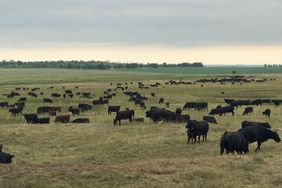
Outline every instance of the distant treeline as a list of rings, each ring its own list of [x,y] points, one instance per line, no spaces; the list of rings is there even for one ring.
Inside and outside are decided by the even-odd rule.
[[[282,65],[280,64],[265,64],[264,67],[280,67],[281,69]]]
[[[5,61],[0,61],[0,68],[49,68],[70,69],[104,69],[102,70],[111,69],[134,69],[146,67],[156,68],[161,67],[204,67],[204,66],[201,62],[189,63],[172,64],[162,63],[164,64],[150,63],[145,64],[139,63],[115,63],[107,61],[35,61],[31,62],[15,61],[9,61],[3,60]]]

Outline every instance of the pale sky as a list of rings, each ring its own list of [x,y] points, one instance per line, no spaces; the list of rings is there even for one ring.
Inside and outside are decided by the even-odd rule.
[[[4,0],[0,0],[0,59],[27,60],[69,60],[73,59],[80,60],[108,60],[112,61],[154,63],[170,62],[175,63],[200,61],[207,64],[282,64],[282,0],[276,0],[139,0]]]

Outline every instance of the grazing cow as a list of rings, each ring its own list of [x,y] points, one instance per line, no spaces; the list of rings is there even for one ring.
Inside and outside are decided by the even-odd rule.
[[[58,98],[62,97],[60,96],[62,95],[57,93],[53,93],[52,92],[51,97]]]
[[[196,110],[200,111],[201,110],[208,110],[208,103],[206,102],[198,102],[200,103],[196,103]]]
[[[272,99],[272,103],[276,106],[279,106],[282,102],[282,100],[278,99],[274,99],[273,101]]]
[[[72,121],[70,122],[73,123],[90,123],[90,122],[89,118],[78,118]]]
[[[59,115],[61,116],[57,116],[55,119],[55,123],[59,122],[60,123],[68,123],[70,120],[70,115]]]
[[[154,97],[155,97],[155,93],[151,93],[151,96]]]
[[[25,106],[25,102],[17,102],[13,105],[19,108],[24,108]]]
[[[2,152],[0,152],[0,163],[4,164],[8,164],[12,162],[12,158],[15,156],[8,153]]]
[[[69,106],[68,112],[71,112],[73,116],[74,115],[79,115],[80,113],[80,109],[79,108],[75,108],[71,106],[70,108]]]
[[[159,104],[163,104],[164,102],[164,98],[160,98],[159,100]]]
[[[50,122],[50,118],[48,117],[44,118],[38,118],[36,123],[39,124],[49,124]]]
[[[278,133],[273,131],[272,130],[265,127],[266,126],[259,125],[257,126],[250,126],[243,128],[239,130],[244,136],[246,140],[250,143],[257,142],[257,147],[255,151],[257,151],[259,150],[262,143],[263,142],[267,141],[268,139],[272,139],[278,143],[281,141],[281,140]]]
[[[9,112],[13,115],[15,116],[21,113],[22,113],[23,109],[21,108],[12,108],[8,110],[10,111]]]
[[[111,112],[116,112],[116,113],[120,111],[120,106],[108,106],[108,114],[111,114]]]
[[[226,106],[224,107],[213,109],[210,111],[209,115],[220,115],[220,117],[223,113],[225,115],[227,113],[232,113],[233,116],[234,114],[234,107],[230,106]]]
[[[28,92],[28,95],[32,97],[35,97],[36,99],[37,95],[37,94],[33,92]]]
[[[195,109],[196,107],[196,102],[186,102],[184,106],[183,105],[183,110],[191,109]]]
[[[249,152],[248,145],[248,141],[247,141],[242,133],[238,131],[234,132],[230,132],[224,131],[226,132],[222,135],[220,143],[220,154],[222,155],[224,152],[225,149],[227,154],[230,152],[232,153],[237,152],[238,154],[247,153]]]
[[[0,106],[1,108],[8,107],[9,103],[7,102],[0,102]]]
[[[170,111],[163,108],[154,108],[146,112],[146,117],[147,117],[151,118],[156,124],[159,121],[170,121],[174,119],[174,113]]]
[[[249,100],[235,100],[237,101],[233,101],[230,103],[230,107],[231,106],[238,108],[240,106],[246,105],[250,105],[251,101]]]
[[[85,104],[79,103],[78,107],[82,112],[87,111],[92,109],[92,106],[89,104]]]
[[[253,105],[262,105],[263,104],[263,100],[261,99],[254,99],[256,100],[252,100],[250,104]]]
[[[263,112],[261,113],[266,117],[270,118],[271,110],[269,109],[267,109]]]
[[[20,102],[26,102],[27,98],[26,97],[22,97],[17,101]]]
[[[29,124],[33,124],[37,123],[38,117],[38,115],[36,114],[24,114],[24,117],[27,123]]]
[[[243,120],[241,128],[243,128],[251,126],[265,126],[267,128],[271,129],[271,127],[269,123],[268,122],[264,123],[258,122],[244,121]]]
[[[44,107],[39,107],[37,108],[37,112],[38,114],[51,113],[54,111],[52,107],[46,106],[42,106]]]
[[[203,120],[208,121],[206,122],[217,124],[216,118],[212,116],[203,116]]]
[[[235,101],[235,99],[234,99],[224,99],[224,100],[228,106],[231,102]]]
[[[128,119],[130,123],[131,121],[132,123],[132,119],[134,116],[134,110],[127,110],[125,111],[121,111],[117,112],[115,119],[113,121],[115,126],[116,125],[118,121],[119,123],[120,126],[121,124],[121,120],[123,120]]]
[[[44,98],[43,101],[43,103],[53,103],[53,101],[52,100],[48,98]]]
[[[209,125],[207,121],[201,121],[191,120],[187,123],[186,128],[189,129],[191,132],[192,138],[194,139],[194,143],[196,142],[197,138],[198,135],[198,143],[200,143],[200,137],[203,136],[203,141],[206,141],[207,137],[207,134],[209,129]]]
[[[243,115],[246,115],[254,113],[253,112],[253,107],[246,107],[243,113]]]
[[[185,104],[183,108],[183,110],[190,109],[199,110],[197,111],[203,110],[207,110],[208,108],[208,103],[206,102],[189,102],[185,103]]]

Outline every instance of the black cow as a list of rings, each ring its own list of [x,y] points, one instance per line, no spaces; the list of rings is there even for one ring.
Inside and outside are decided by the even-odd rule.
[[[57,93],[53,93],[52,92],[51,97],[58,98],[62,97],[61,96],[61,94]]]
[[[115,119],[113,119],[114,125],[118,124],[117,123],[118,121],[120,126],[121,124],[121,120],[123,120],[128,119],[130,123],[131,121],[132,123],[132,120],[133,116],[134,116],[132,112],[135,110],[131,111],[133,110],[127,110],[125,111],[121,111],[117,112]]]
[[[12,157],[13,159],[14,155],[9,154],[2,151],[3,149],[3,144],[1,144],[0,147],[0,163],[4,164],[8,164],[12,162]]]
[[[73,123],[90,123],[90,122],[89,118],[78,118],[72,121],[70,122]]]
[[[33,124],[37,123],[38,117],[38,115],[36,114],[24,114],[24,117],[27,123],[29,124]]]
[[[261,113],[266,117],[270,118],[271,110],[269,109],[267,109],[263,112]]]
[[[234,114],[234,107],[230,106],[226,106],[224,107],[213,109],[210,111],[209,115],[220,115],[220,116],[224,114],[225,115],[227,113],[232,113],[233,116]]]
[[[254,113],[253,112],[253,107],[246,107],[243,113],[243,115],[246,115]]]
[[[183,110],[191,109],[195,109],[196,106],[196,102],[186,102],[184,106],[183,105]]]
[[[70,108],[69,106],[68,112],[71,112],[73,116],[74,115],[79,115],[80,113],[80,109],[79,108],[75,108],[71,106]]]
[[[261,99],[254,99],[256,100],[252,100],[250,104],[253,105],[262,105],[263,104],[263,100]]]
[[[52,107],[46,106],[42,106],[44,107],[38,107],[37,109],[37,113],[40,114],[48,113],[52,113],[53,111]]]
[[[21,108],[12,108],[8,110],[10,111],[9,112],[13,115],[15,116],[21,113],[22,113],[23,109]]]
[[[7,102],[0,102],[0,106],[1,108],[8,107],[9,103]]]
[[[250,105],[251,101],[249,100],[235,100],[237,101],[232,101],[230,104],[230,106],[236,107],[237,109],[238,106],[249,105]]]
[[[154,108],[146,112],[146,117],[147,117],[151,118],[156,124],[159,121],[170,121],[174,119],[174,113],[173,113],[170,111],[163,108]]]
[[[276,106],[279,106],[282,102],[282,100],[278,99],[274,99],[273,101],[272,99],[272,103]]]
[[[234,99],[224,99],[224,100],[228,106],[231,102],[235,101],[235,99]]]
[[[203,120],[208,121],[206,122],[217,124],[216,118],[212,116],[203,116]]]
[[[92,106],[89,104],[85,104],[79,103],[78,107],[82,112],[87,111],[92,109]]]
[[[262,143],[263,142],[267,141],[268,139],[272,139],[278,143],[281,141],[281,140],[278,133],[273,131],[272,130],[267,128],[264,126],[259,125],[257,126],[250,126],[243,128],[239,130],[244,136],[246,140],[250,143],[257,142],[257,147],[255,151],[257,151],[259,150]]]
[[[108,114],[111,114],[111,112],[116,112],[116,113],[120,111],[120,106],[108,106]]]
[[[28,95],[32,97],[35,97],[36,99],[37,95],[37,94],[33,92],[28,92]]]
[[[0,152],[0,163],[4,164],[8,164],[12,162],[12,158],[15,156],[8,153],[2,152]]]
[[[238,131],[234,132],[230,132],[224,131],[226,132],[222,135],[220,143],[220,154],[222,155],[224,152],[225,149],[227,154],[230,152],[232,153],[237,152],[238,154],[247,153],[249,152],[248,145],[248,141],[247,141],[242,133]]]
[[[44,98],[43,101],[43,103],[53,103],[53,101],[52,100],[48,98]]]
[[[20,102],[26,102],[27,98],[26,97],[22,97],[17,101]]]
[[[159,100],[159,104],[163,104],[164,102],[164,98],[160,98]]]
[[[194,144],[196,142],[197,138],[198,135],[198,143],[200,143],[200,137],[203,136],[203,141],[206,141],[207,137],[207,134],[209,129],[209,125],[207,121],[201,121],[191,120],[187,123],[186,128],[189,129],[191,132],[191,134],[194,140]]]
[[[201,110],[208,110],[208,103],[206,102],[200,102],[196,103],[196,110],[200,111]]]
[[[243,128],[251,126],[265,126],[267,128],[271,129],[271,127],[269,123],[268,122],[264,123],[258,122],[244,121],[243,121],[241,125],[242,125],[241,128]]]

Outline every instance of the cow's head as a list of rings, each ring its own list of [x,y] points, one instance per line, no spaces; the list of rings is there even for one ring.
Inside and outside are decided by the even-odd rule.
[[[281,142],[281,140],[279,136],[278,132],[274,131],[276,132],[273,132],[273,137],[272,135],[273,141],[274,139],[277,143]]]

